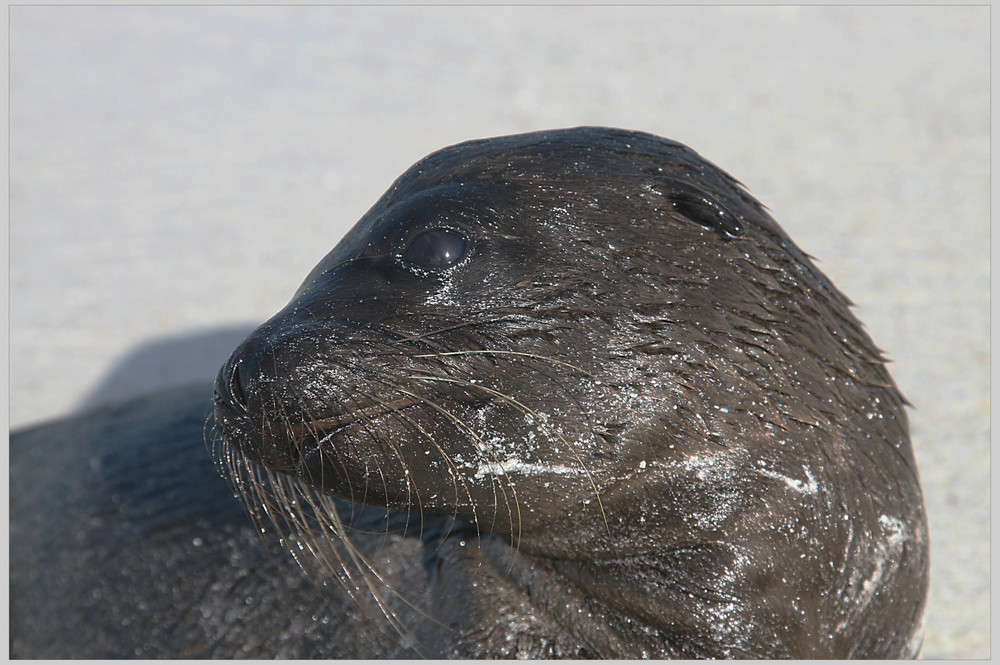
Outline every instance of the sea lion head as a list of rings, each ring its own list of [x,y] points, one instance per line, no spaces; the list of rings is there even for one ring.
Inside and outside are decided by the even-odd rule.
[[[525,554],[578,563],[570,576],[585,589],[609,595],[625,562],[643,571],[637,594],[615,601],[623,612],[650,622],[676,621],[669,610],[643,608],[651,596],[688,614],[691,602],[714,607],[705,627],[734,633],[755,625],[774,641],[812,640],[825,646],[851,644],[891,608],[906,607],[897,641],[909,641],[922,612],[926,575],[926,528],[903,402],[878,352],[841,295],[738,182],[679,143],[646,134],[601,128],[579,128],[472,141],[435,152],[409,169],[309,274],[288,305],[248,337],[221,368],[216,383],[216,421],[226,446],[240,458],[344,501],[421,515],[450,514],[482,534],[494,533]],[[717,608],[750,600],[758,620],[738,612],[729,619]]]

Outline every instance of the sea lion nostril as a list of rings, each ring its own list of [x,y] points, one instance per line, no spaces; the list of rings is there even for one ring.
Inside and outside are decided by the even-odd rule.
[[[230,390],[234,400],[237,404],[245,409],[247,406],[247,395],[250,389],[247,371],[243,369],[241,361],[237,361],[234,366],[230,379]]]
[[[252,394],[253,386],[251,382],[253,371],[244,359],[233,357],[223,366],[216,383],[215,397],[216,403],[226,403],[229,407],[245,413],[248,406],[248,395]]]

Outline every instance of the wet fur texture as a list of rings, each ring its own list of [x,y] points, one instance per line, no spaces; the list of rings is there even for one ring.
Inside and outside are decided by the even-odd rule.
[[[846,299],[736,181],[683,145],[650,135],[602,128],[578,128],[467,142],[432,154],[408,170],[309,275],[290,303],[236,349],[217,378],[213,451],[263,528],[274,531],[319,586],[351,596],[373,632],[409,655],[485,657],[900,657],[916,653],[929,575],[927,528],[902,397]],[[468,250],[458,263],[438,270],[404,260],[411,238],[428,229],[445,229],[465,238]],[[392,546],[418,542],[423,573],[395,574]]]

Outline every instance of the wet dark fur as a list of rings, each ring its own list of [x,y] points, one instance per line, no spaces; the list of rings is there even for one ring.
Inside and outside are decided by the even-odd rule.
[[[640,133],[598,128],[579,128],[468,142],[436,152],[409,169],[309,275],[288,306],[252,334],[221,369],[216,385],[216,455],[263,525],[279,531],[293,554],[320,584],[337,581],[380,636],[412,654],[431,656],[899,657],[917,649],[929,574],[926,523],[904,406],[879,352],[849,309],[849,303],[736,181],[679,143]],[[447,228],[468,240],[468,252],[456,266],[428,270],[401,259],[410,237],[429,228]],[[398,577],[387,545],[420,542],[423,573]]]

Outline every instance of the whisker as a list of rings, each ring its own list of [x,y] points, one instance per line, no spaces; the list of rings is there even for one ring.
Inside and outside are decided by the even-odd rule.
[[[497,317],[488,317],[480,319],[474,319],[435,329],[430,331],[408,335],[393,341],[396,343],[403,343],[426,340],[427,338],[438,335],[442,333],[464,328],[476,326],[488,323],[500,322],[508,319],[508,315]]]
[[[478,444],[480,450],[489,454],[496,463],[500,464],[500,459],[478,434],[463,420],[440,405],[432,401],[425,401],[426,404],[446,417],[461,430],[472,436]],[[481,538],[480,523],[478,517],[478,511],[467,482],[454,465],[445,451],[438,446],[439,451],[448,463],[449,467],[452,471],[453,482],[456,475],[460,479],[466,494],[469,499],[474,521],[477,527],[477,533]],[[517,534],[511,533],[512,538],[516,535],[519,541],[521,519],[520,506],[513,483],[508,481],[507,485],[512,492],[514,505],[516,509],[518,530]],[[510,502],[505,489],[501,486],[501,491],[510,515]],[[494,490],[499,482],[498,478],[494,478]],[[494,525],[497,516],[494,514]],[[492,527],[486,531],[492,531]],[[455,487],[457,495],[457,484]]]
[[[595,495],[609,539],[609,544],[617,550],[600,494],[593,476],[573,446],[557,431],[545,426],[545,418],[540,414],[526,405],[506,394],[483,385],[449,377],[444,377],[429,375],[409,375],[410,379],[440,381],[477,389],[493,395],[510,404],[522,412],[532,415],[536,422],[540,423],[543,429],[559,438],[573,454],[579,464],[581,469],[586,475]]]
[[[483,350],[451,351],[447,352],[419,354],[415,354],[411,357],[418,358],[428,358],[448,356],[469,355],[481,354],[486,355],[502,355],[519,356],[549,362],[567,367],[583,374],[590,378],[595,378],[593,374],[574,365],[551,357],[523,352],[500,350],[495,350],[485,349]]]

